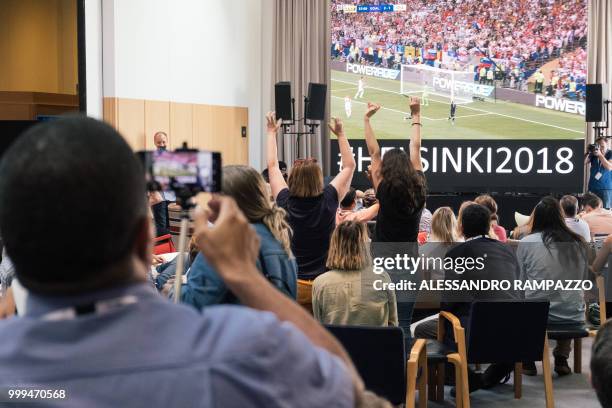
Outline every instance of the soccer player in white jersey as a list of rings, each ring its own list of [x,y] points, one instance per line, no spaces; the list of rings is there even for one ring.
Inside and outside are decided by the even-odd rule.
[[[347,118],[350,118],[352,113],[352,102],[350,97],[345,95],[344,102],[345,111]]]
[[[423,88],[421,100],[421,106],[429,106],[429,88],[427,83],[426,82]]]
[[[364,77],[363,76],[359,78],[358,85],[358,89],[354,97],[354,99],[362,98],[364,97],[365,83]]]

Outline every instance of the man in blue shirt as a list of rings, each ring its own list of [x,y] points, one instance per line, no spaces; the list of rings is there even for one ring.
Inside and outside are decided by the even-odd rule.
[[[598,148],[588,154],[587,159],[590,164],[590,175],[588,185],[588,190],[601,198],[604,208],[608,209],[612,208],[612,152],[608,147],[608,140],[604,137],[599,137],[595,142]]]
[[[281,407],[351,407],[361,402],[363,386],[342,346],[302,308],[271,286],[255,266],[259,243],[256,233],[231,198],[213,199],[208,212],[197,214],[195,233],[203,253],[242,304],[251,307],[213,306],[200,313],[188,306],[172,304],[160,297],[144,280],[151,261],[151,230],[146,208],[145,182],[139,162],[121,136],[107,124],[88,118],[69,118],[34,126],[11,146],[0,165],[0,226],[8,254],[14,263],[18,280],[30,291],[24,316],[0,321],[0,402],[8,401],[12,390],[33,390],[26,397],[44,406],[81,407]],[[207,219],[216,220],[214,229],[207,228]]]

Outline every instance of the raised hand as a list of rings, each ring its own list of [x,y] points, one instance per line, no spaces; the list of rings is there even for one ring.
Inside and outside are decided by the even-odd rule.
[[[416,97],[410,97],[409,108],[410,106],[411,115],[412,117],[419,116],[420,116],[420,109],[421,107],[420,102],[420,98]]]
[[[365,117],[369,119],[370,118],[382,107],[378,104],[376,104],[369,102],[368,102],[366,110]]]
[[[275,112],[268,112],[266,116],[266,124],[267,132],[271,132],[276,133],[280,127],[282,120],[283,119],[276,119]]]
[[[328,126],[331,132],[338,137],[345,134],[344,133],[343,123],[340,118],[332,117],[332,122],[328,124]]]

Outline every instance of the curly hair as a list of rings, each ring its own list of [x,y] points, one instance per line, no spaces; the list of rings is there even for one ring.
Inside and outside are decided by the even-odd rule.
[[[392,196],[398,201],[407,203],[411,208],[420,209],[424,206],[427,192],[424,178],[418,175],[411,163],[408,154],[400,149],[396,148],[386,152],[383,157],[381,170],[380,171],[382,180],[379,189],[385,193]]]

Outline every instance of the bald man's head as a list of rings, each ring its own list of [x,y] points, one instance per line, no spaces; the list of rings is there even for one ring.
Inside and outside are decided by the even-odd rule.
[[[157,149],[161,150],[165,150],[167,149],[168,141],[167,133],[160,131],[154,134],[154,143]]]

